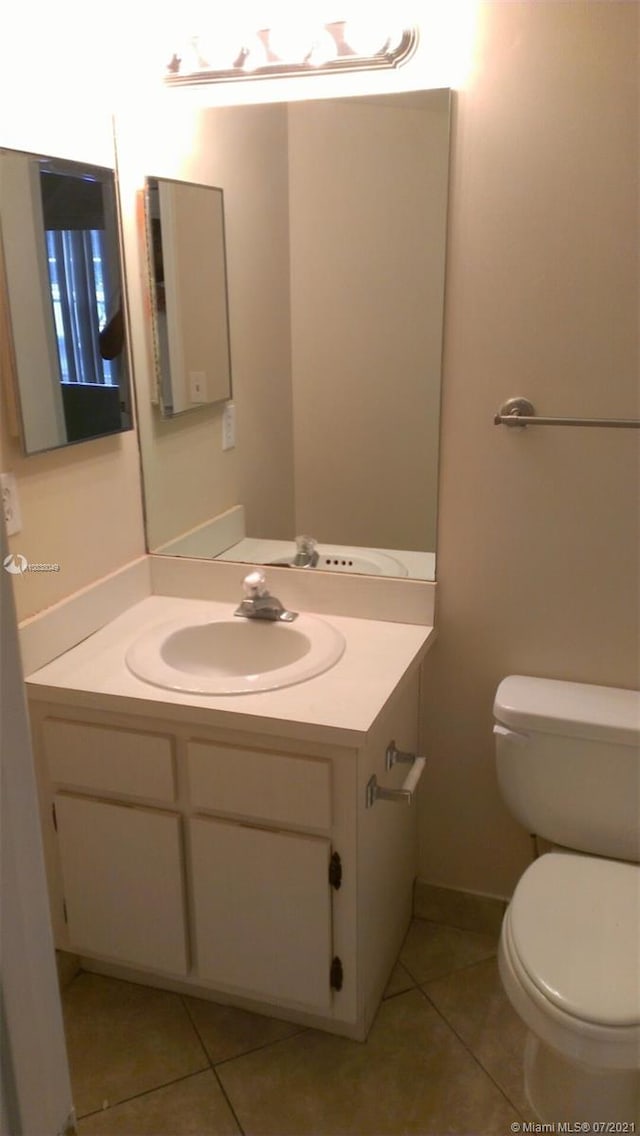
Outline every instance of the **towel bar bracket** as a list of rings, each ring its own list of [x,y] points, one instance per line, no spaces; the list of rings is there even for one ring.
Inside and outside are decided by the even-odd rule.
[[[510,419],[505,424],[512,426],[518,426],[522,427],[527,423],[522,423],[517,420],[523,417],[531,417],[535,416],[535,410],[533,405],[528,399],[521,397],[516,397],[507,400],[501,407],[494,419],[494,424],[499,425],[503,423],[504,419]]]

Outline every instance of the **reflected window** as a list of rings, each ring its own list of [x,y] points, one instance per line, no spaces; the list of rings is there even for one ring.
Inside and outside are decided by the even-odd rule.
[[[42,169],[40,177],[49,279],[62,383],[94,383],[110,386],[118,386],[118,367],[116,357],[122,352],[123,342],[119,277],[113,285],[109,278],[109,252],[106,233],[102,181],[96,178],[62,176],[58,173]]]
[[[0,150],[0,210],[2,225],[2,243],[14,362],[14,382],[19,420],[17,424],[25,453],[34,453],[132,428],[115,176],[113,169],[16,151]]]
[[[49,277],[62,382],[103,383],[110,386],[117,385],[116,367],[111,360],[102,356],[100,348],[100,337],[107,327],[107,290],[105,286],[105,258],[104,233],[94,229],[83,233],[47,230],[46,234]],[[114,316],[118,305],[110,304]]]

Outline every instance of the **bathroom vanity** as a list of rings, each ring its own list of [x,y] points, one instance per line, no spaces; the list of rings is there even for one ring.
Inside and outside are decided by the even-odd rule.
[[[367,1034],[410,920],[416,860],[415,806],[407,807],[408,798],[376,799],[378,788],[399,789],[407,779],[407,762],[399,761],[389,769],[388,748],[417,753],[419,666],[433,633],[430,627],[327,616],[347,642],[343,657],[322,675],[281,690],[215,697],[171,691],[140,681],[125,665],[126,648],[161,620],[228,615],[230,605],[150,595],[103,628],[28,677],[27,685],[38,774],[52,917],[57,947],[80,955],[84,968],[232,1003],[361,1039]]]

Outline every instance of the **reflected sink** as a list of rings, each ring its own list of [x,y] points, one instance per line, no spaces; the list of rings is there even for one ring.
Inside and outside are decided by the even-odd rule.
[[[342,549],[318,548],[318,561],[315,568],[326,571],[401,577],[405,577],[409,574],[406,566],[393,557],[375,550],[357,551],[346,551]],[[295,552],[289,556],[284,556],[268,561],[271,566],[294,566],[294,560]]]
[[[300,614],[294,624],[261,620],[250,620],[233,617],[211,621],[204,618],[196,623],[174,620],[158,625],[142,635],[128,648],[125,658],[129,670],[144,681],[169,690],[198,694],[238,694],[279,689],[305,681],[324,672],[334,665],[343,654],[345,642],[341,633],[327,622],[314,616]]]

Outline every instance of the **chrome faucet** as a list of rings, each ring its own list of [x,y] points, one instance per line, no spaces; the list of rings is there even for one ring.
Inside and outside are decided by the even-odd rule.
[[[292,562],[292,566],[299,567],[314,567],[318,564],[319,556],[316,547],[316,541],[313,537],[302,535],[296,536],[296,554]]]
[[[266,578],[263,572],[256,570],[247,575],[243,581],[244,599],[234,613],[235,616],[272,621],[291,622],[297,618],[298,613],[286,610],[281,601],[269,593],[266,582]]]

